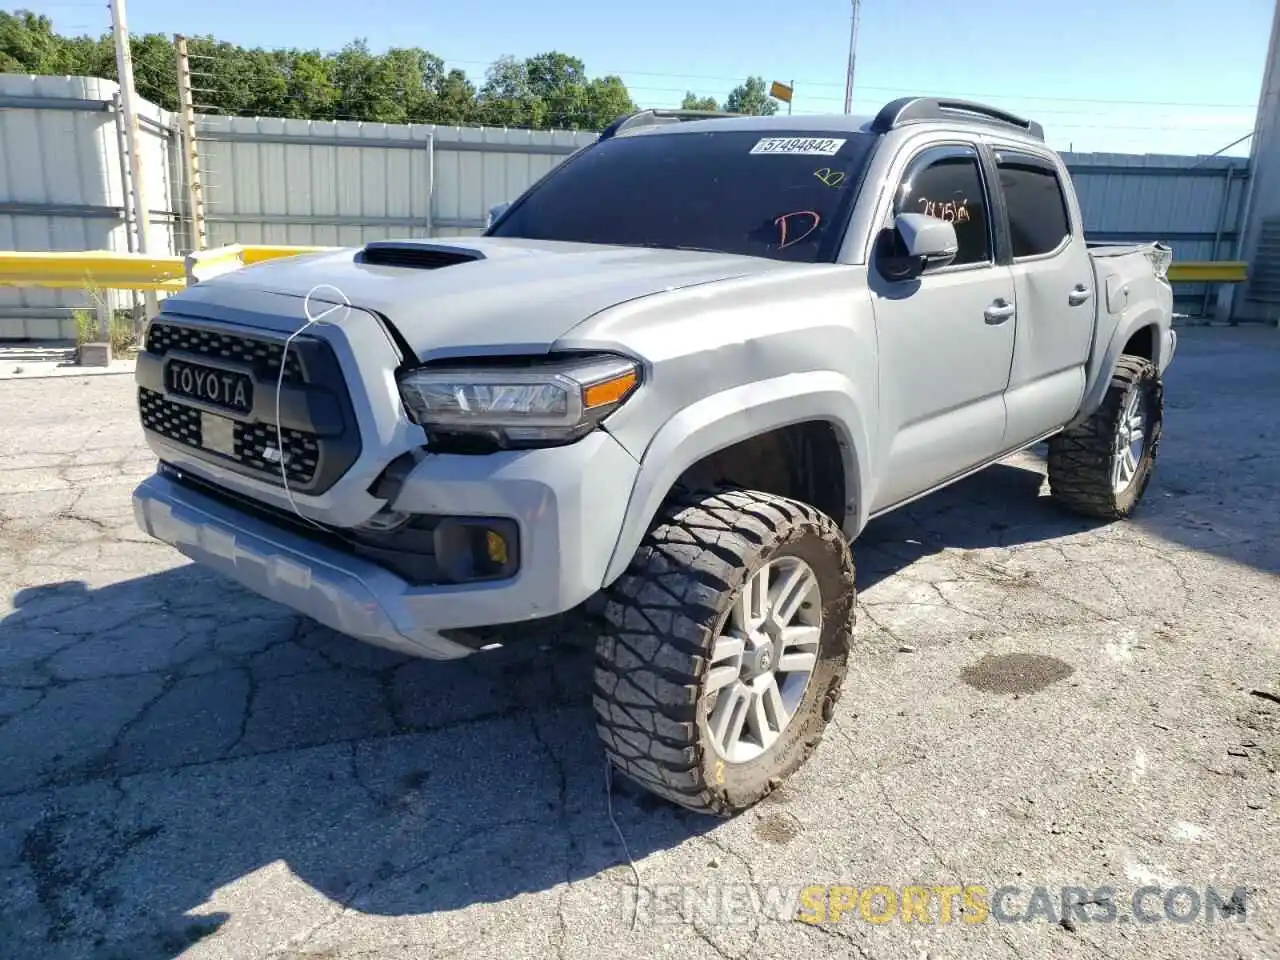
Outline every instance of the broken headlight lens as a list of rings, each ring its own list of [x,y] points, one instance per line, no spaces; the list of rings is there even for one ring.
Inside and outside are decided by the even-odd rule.
[[[590,356],[518,366],[423,368],[402,376],[398,387],[410,417],[436,439],[443,436],[482,438],[503,448],[571,442],[588,433],[632,394],[640,381],[640,367],[634,360],[613,356]]]

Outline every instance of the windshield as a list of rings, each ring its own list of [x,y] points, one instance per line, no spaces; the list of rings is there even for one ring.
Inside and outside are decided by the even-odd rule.
[[[863,170],[877,137],[861,133],[819,134],[803,131],[733,131],[625,136],[599,142],[570,159],[508,211],[489,233],[493,236],[671,248],[691,248],[801,262],[834,261]]]

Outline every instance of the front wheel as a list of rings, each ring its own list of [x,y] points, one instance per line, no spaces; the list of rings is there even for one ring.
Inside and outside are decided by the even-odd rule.
[[[728,816],[748,808],[767,795],[806,760],[820,740],[842,688],[854,620],[854,567],[841,531],[830,518],[806,504],[760,492],[733,489],[690,495],[669,505],[658,518],[626,572],[608,591],[604,632],[598,641],[593,699],[598,729],[611,762],[626,776],[656,794],[699,812]]]
[[[1139,356],[1121,355],[1101,407],[1084,422],[1052,437],[1049,442],[1048,474],[1051,496],[1065,507],[1083,515],[1107,519],[1121,519],[1130,515],[1143,495],[1152,472],[1163,428],[1163,386],[1153,362]]]

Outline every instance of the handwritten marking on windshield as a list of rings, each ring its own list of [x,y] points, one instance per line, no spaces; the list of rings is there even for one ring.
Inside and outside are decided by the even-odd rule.
[[[814,172],[815,177],[827,186],[833,188],[837,187],[845,180],[845,173],[840,171],[834,171],[829,168],[822,168]]]
[[[779,250],[798,244],[807,238],[816,231],[821,221],[820,215],[814,211],[804,210],[784,214],[776,218],[774,224],[779,227],[780,233]],[[792,219],[798,217],[807,217],[812,219],[812,223],[806,231],[795,237],[789,239],[789,224]]]
[[[936,201],[921,197],[917,201],[921,207],[920,212],[925,214],[948,222],[963,223],[969,222],[971,218],[969,212],[967,198],[958,202],[954,201]]]

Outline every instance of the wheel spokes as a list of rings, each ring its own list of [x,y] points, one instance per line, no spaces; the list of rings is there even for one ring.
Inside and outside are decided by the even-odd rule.
[[[745,582],[731,612],[731,622],[743,634],[750,635],[757,632],[768,615],[769,581],[769,566],[765,565]]]
[[[782,637],[781,651],[776,668],[778,673],[811,672],[816,665],[821,633],[820,627],[798,626],[785,627]]]
[[[790,716],[784,705],[776,680],[772,674],[766,674],[757,678],[753,685],[748,725],[758,746],[766,751],[777,739],[785,727]]]
[[[734,748],[741,738],[751,704],[751,691],[745,684],[736,681],[724,689],[718,698],[708,722],[709,730],[714,741],[725,755],[732,758]]]
[[[797,563],[783,575],[769,594],[769,618],[777,634],[781,633],[791,622],[800,610],[802,605],[817,588],[817,579],[807,564]]]
[[[770,749],[779,739],[802,702],[819,655],[822,617],[821,588],[814,571],[798,556],[783,556],[767,563],[745,580],[730,610],[724,627],[712,644],[702,690],[707,708],[705,719],[707,733],[718,755],[732,763],[746,763]]]
[[[720,635],[714,644],[705,685],[706,694],[712,694],[738,679],[741,672],[745,643],[742,638],[731,635]]]
[[[1132,483],[1138,472],[1145,441],[1145,417],[1142,405],[1143,400],[1141,392],[1135,389],[1126,400],[1122,414],[1117,424],[1111,468],[1112,489],[1117,493],[1122,492]]]

